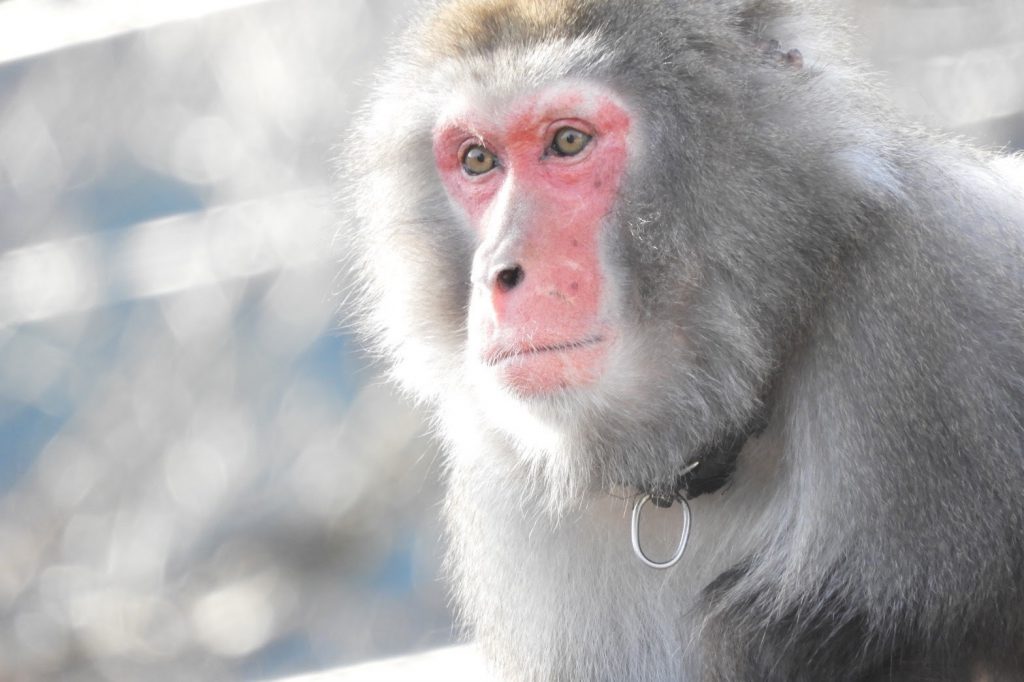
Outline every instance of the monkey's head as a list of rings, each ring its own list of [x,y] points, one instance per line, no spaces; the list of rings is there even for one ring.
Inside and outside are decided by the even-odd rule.
[[[815,74],[767,59],[758,45],[775,4],[759,0],[617,2],[613,0],[458,0],[434,6],[410,32],[386,73],[342,163],[347,221],[338,245],[352,257],[368,329],[395,364],[397,377],[418,396],[445,405],[443,420],[454,439],[455,422],[471,420],[503,440],[566,493],[622,483],[642,487],[669,480],[697,450],[743,429],[761,409],[774,372],[797,339],[802,318],[851,235],[851,216],[863,213],[864,198],[849,196],[849,183],[820,178],[858,172],[842,150],[858,148],[860,131],[844,131],[831,112],[813,110],[815,98],[802,93],[798,110],[789,93],[814,87]]]

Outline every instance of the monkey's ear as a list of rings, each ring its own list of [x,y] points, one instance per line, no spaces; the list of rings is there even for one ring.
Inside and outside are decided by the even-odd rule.
[[[738,26],[758,44],[768,41],[776,41],[787,50],[795,48],[802,54],[804,60],[818,62],[823,59],[830,63],[849,54],[849,35],[843,27],[851,24],[844,20],[848,15],[849,10],[836,0],[735,0],[735,15]]]

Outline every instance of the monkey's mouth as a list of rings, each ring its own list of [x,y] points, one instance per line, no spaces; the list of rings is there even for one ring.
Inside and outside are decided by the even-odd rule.
[[[544,344],[525,343],[493,349],[484,353],[483,362],[490,366],[496,366],[504,362],[517,358],[524,358],[551,353],[569,352],[595,346],[605,342],[605,337],[600,335],[594,335],[581,340],[568,342]]]
[[[595,334],[575,341],[543,343],[522,343],[508,344],[490,349],[483,354],[483,363],[493,370],[499,382],[519,395],[524,397],[545,395],[569,388],[576,388],[592,384],[602,375],[608,348],[608,336]]]

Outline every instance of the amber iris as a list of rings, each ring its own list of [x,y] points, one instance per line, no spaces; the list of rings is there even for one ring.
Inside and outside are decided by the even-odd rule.
[[[484,174],[494,169],[497,165],[497,157],[490,151],[481,145],[473,145],[464,152],[462,159],[462,166],[466,173],[470,175],[479,175]]]
[[[551,147],[552,151],[559,156],[573,156],[578,154],[583,151],[591,140],[591,136],[577,129],[570,127],[563,127],[556,132]]]

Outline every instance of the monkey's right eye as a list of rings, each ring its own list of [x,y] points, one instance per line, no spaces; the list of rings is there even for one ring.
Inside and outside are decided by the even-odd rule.
[[[489,172],[497,166],[497,157],[490,151],[481,145],[472,145],[464,153],[462,159],[462,166],[465,172],[470,175],[481,175]]]

